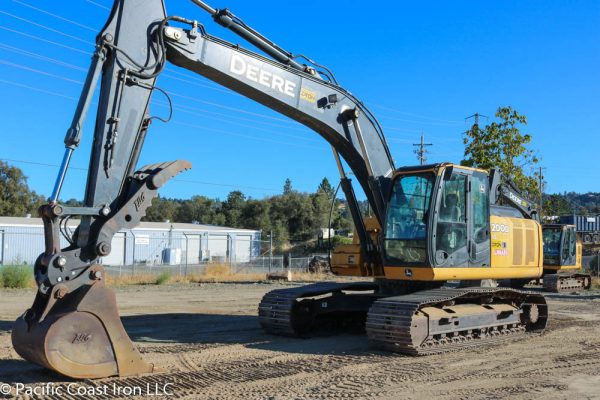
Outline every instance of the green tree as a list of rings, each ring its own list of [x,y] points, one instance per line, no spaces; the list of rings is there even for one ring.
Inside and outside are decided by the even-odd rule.
[[[274,196],[270,198],[271,207],[270,212],[271,221],[274,226],[277,222],[281,222],[288,232],[290,238],[294,240],[304,240],[312,236],[313,232],[313,207],[310,197],[306,194],[293,191],[286,195]]]
[[[328,227],[329,220],[329,216],[333,199],[334,191],[327,178],[323,178],[317,189],[316,193],[310,195],[313,206],[314,215],[313,222],[313,229],[316,233],[319,229]],[[336,218],[339,210],[334,206],[332,217],[332,225]]]
[[[572,208],[568,200],[563,196],[559,194],[544,195],[543,210],[544,215],[549,216],[554,216],[567,215],[572,212]]]
[[[273,225],[272,231],[273,239],[273,243],[274,251],[280,253],[284,251],[286,247],[289,243],[289,235],[288,230],[283,221],[277,220]]]
[[[498,120],[487,125],[482,129],[476,124],[465,133],[464,141],[465,147],[464,156],[461,165],[489,170],[493,168],[499,168],[505,176],[510,177],[521,192],[530,199],[534,201],[539,201],[539,195],[538,182],[536,173],[529,175],[525,172],[525,168],[531,170],[539,161],[533,150],[527,148],[531,141],[531,135],[521,133],[521,126],[527,124],[527,118],[510,107],[499,107],[495,115]]]
[[[37,210],[46,200],[29,189],[27,182],[27,178],[24,174],[21,169],[10,165],[0,160],[0,215],[5,216],[24,216],[27,214],[32,214],[37,215]]]
[[[232,227],[241,227],[241,217],[242,211],[246,201],[245,195],[240,191],[233,191],[229,193],[226,201],[222,204],[222,210],[225,217],[225,225]]]
[[[163,198],[159,196],[152,200],[152,205],[147,209],[146,214],[143,220],[153,222],[162,222],[168,220],[172,222],[179,222],[179,210],[181,203],[181,201],[170,199]]]
[[[194,196],[189,200],[183,202],[178,211],[176,220],[180,222],[209,224],[218,225],[225,225],[225,217],[221,212],[221,205],[219,201],[202,196]]]
[[[293,192],[292,183],[290,179],[288,177],[285,181],[283,188],[283,194],[286,195],[290,194]]]
[[[267,199],[263,200],[257,200],[249,199],[244,205],[241,213],[240,224],[241,228],[260,230],[264,232],[269,232],[271,228],[271,222],[269,213],[270,207],[269,201]]]
[[[317,193],[325,193],[328,197],[329,198],[333,198],[334,193],[334,189],[326,177],[325,176],[319,185],[319,186],[317,190]]]

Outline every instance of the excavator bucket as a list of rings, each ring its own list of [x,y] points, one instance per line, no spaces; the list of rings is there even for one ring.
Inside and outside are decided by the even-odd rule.
[[[16,320],[12,332],[12,342],[15,349],[20,356],[27,360],[72,378],[100,378],[112,376],[129,376],[154,372],[154,366],[144,361],[126,333],[119,316],[114,292],[105,286],[102,269],[98,264],[91,273],[97,278],[89,285],[84,285],[69,294],[67,286],[57,285],[49,297],[38,294],[32,307]]]

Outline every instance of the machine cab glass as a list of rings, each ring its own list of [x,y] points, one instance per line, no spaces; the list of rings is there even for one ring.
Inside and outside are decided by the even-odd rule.
[[[576,234],[574,226],[554,225],[543,225],[543,241],[544,265],[551,266],[556,266],[575,265],[576,261]]]
[[[413,264],[418,263],[425,263],[427,259],[427,228],[431,199],[435,178],[434,173],[426,173],[422,174],[410,174],[398,176],[394,183],[388,207],[386,219],[384,245],[386,255],[389,260],[395,263]]]
[[[387,265],[419,265],[439,267],[489,266],[490,261],[489,218],[489,190],[488,175],[482,171],[450,165],[440,165],[427,171],[412,170],[397,175],[394,181],[387,212],[384,236],[384,248]]]

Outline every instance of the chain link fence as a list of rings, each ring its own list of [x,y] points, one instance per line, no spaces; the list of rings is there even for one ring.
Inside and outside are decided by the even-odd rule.
[[[315,256],[327,258],[327,254],[312,254],[308,256],[295,256],[291,254],[274,254],[270,241],[256,240],[247,235],[193,233],[166,231],[128,231],[116,233],[112,241],[110,254],[100,259],[106,270],[114,276],[139,275],[157,275],[164,273],[183,276],[204,274],[208,265],[219,265],[226,266],[232,274],[253,274],[280,273],[289,270],[296,272],[308,272],[311,261]],[[38,256],[44,251],[44,236],[42,232],[26,229],[9,231],[0,229],[0,265],[33,265]],[[61,248],[69,246],[66,238],[61,238]]]

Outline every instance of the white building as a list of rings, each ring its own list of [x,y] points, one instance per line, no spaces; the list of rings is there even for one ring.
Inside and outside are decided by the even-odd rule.
[[[134,263],[151,265],[164,264],[182,264],[191,265],[214,261],[228,261],[240,263],[248,262],[260,253],[260,231],[198,224],[142,222],[139,226],[131,230],[120,231],[113,237],[111,253],[100,261],[107,265],[130,265]],[[41,218],[0,217],[0,265],[17,264],[33,264],[38,256],[44,251],[43,224]],[[68,228],[72,233],[79,221],[69,221]],[[66,247],[68,243],[61,236],[61,247]]]

